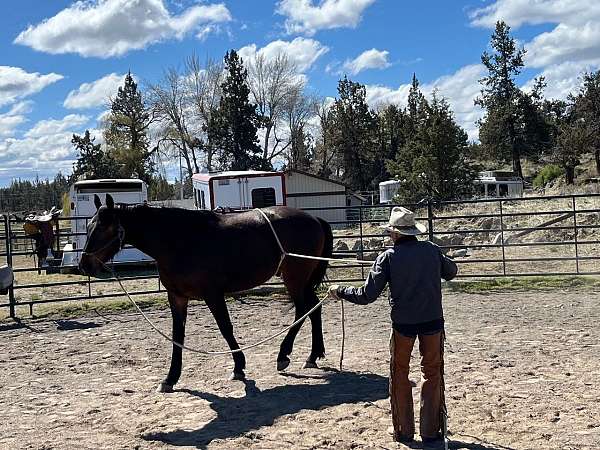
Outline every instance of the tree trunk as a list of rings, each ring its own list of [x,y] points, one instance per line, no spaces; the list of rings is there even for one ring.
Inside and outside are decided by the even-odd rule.
[[[574,183],[575,171],[575,167],[570,166],[566,166],[568,167],[565,167],[565,180],[567,185],[573,185]]]
[[[595,159],[597,175],[600,176],[600,148],[597,148],[595,151]]]
[[[269,154],[269,143],[272,126],[269,121],[269,123],[265,126],[265,140],[263,152],[263,160],[265,164],[269,162],[268,160]]]
[[[518,177],[522,178],[522,169],[520,160],[520,156],[517,151],[516,155],[514,151],[513,152],[513,170]]]

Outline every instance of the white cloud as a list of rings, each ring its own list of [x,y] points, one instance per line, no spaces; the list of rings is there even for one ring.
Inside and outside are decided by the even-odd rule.
[[[343,66],[350,74],[355,75],[367,69],[384,69],[390,66],[388,59],[389,51],[381,51],[374,48],[362,53],[354,59],[345,61]]]
[[[256,44],[248,45],[239,49],[238,53],[244,61],[251,61],[256,54],[263,55],[268,61],[280,54],[286,54],[292,61],[296,63],[300,72],[304,72],[311,68],[318,58],[328,52],[329,48],[323,45],[318,41],[311,39],[298,37],[291,41],[276,40],[271,42],[264,47],[257,50]]]
[[[360,21],[364,10],[372,4],[376,0],[324,0],[320,2],[318,6],[313,5],[313,0],[281,0],[278,5],[277,13],[287,17],[285,24],[286,30],[290,33],[304,33],[308,35],[312,35],[319,30],[346,27],[355,28]]]
[[[526,58],[526,62],[528,66],[537,67],[544,67],[551,64],[559,64],[568,61],[596,62],[600,61],[600,18],[600,14],[595,20],[582,24],[560,24],[552,31],[543,33],[537,36],[530,42],[525,45],[527,51]]]
[[[584,63],[568,62],[550,66],[538,74],[544,76],[547,86],[543,93],[545,97],[551,99],[557,99],[566,100],[569,94],[575,94],[578,90],[582,82],[581,76],[582,72],[594,70],[596,67],[590,66]],[[525,91],[530,92],[534,84],[534,79],[530,79],[523,87]]]
[[[75,109],[84,109],[93,108],[106,105],[111,96],[115,96],[118,89],[123,83],[125,76],[114,73],[112,73],[90,83],[84,83],[80,85],[78,89],[70,91],[63,104],[64,108]]]
[[[0,66],[0,106],[10,104],[21,98],[23,98],[39,92],[49,85],[57,81],[61,80],[64,76],[54,73],[44,74],[27,72],[21,68],[8,66]]]
[[[90,120],[87,116],[75,114],[70,114],[61,119],[48,119],[37,122],[35,126],[25,133],[25,138],[38,138],[53,135],[60,134],[68,130],[74,129],[78,129]]]
[[[21,124],[27,121],[25,115],[32,111],[32,101],[22,101],[12,106],[10,110],[5,113],[0,114],[0,138],[8,137],[13,135],[16,128]]]
[[[525,59],[527,66],[540,68],[553,64],[559,64],[569,61],[576,61],[592,63],[600,63],[600,2],[591,2],[587,0],[497,0],[489,6],[475,10],[470,14],[473,25],[493,28],[497,20],[502,20],[512,26],[517,27],[527,24],[540,24],[549,23],[556,24],[555,28],[550,31],[539,34],[524,46],[527,51]]]
[[[51,119],[39,121],[20,139],[10,137],[0,141],[0,166],[4,169],[8,169],[9,173],[18,173],[24,176],[30,176],[40,172],[42,176],[52,177],[57,171],[70,172],[76,156],[75,151],[71,143],[73,133],[78,133],[82,131],[81,127],[88,122],[88,118],[84,116],[71,114],[59,120]]]
[[[198,5],[190,7],[177,16],[171,14],[167,9],[163,0],[92,0],[77,2],[55,15],[34,26],[30,26],[19,34],[14,42],[31,47],[36,50],[52,54],[77,53],[85,57],[93,56],[104,58],[123,55],[131,50],[142,49],[153,43],[173,38],[181,39],[188,33],[201,29],[202,25],[225,22],[232,20],[231,14],[224,4]]]
[[[455,116],[457,123],[461,125],[468,134],[470,139],[478,139],[478,128],[475,122],[483,116],[483,111],[474,105],[474,99],[480,94],[480,86],[477,81],[485,74],[485,68],[481,65],[467,65],[453,74],[440,77],[432,82],[421,85],[422,92],[428,97],[436,90],[438,95],[447,99]],[[367,101],[372,108],[388,104],[395,104],[406,107],[408,94],[411,85],[407,83],[401,85],[395,89],[384,86],[367,85]]]
[[[600,12],[600,3],[586,0],[498,0],[483,8],[476,9],[469,14],[474,25],[493,28],[497,21],[503,21],[514,27],[518,27],[525,24],[559,23],[565,21],[587,21],[590,13],[594,15]]]

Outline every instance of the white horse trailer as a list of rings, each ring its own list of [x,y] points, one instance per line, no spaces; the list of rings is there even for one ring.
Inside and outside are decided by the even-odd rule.
[[[236,209],[246,209],[259,208],[286,204],[285,185],[284,173],[280,172],[256,171],[231,171],[229,172],[194,174],[192,178],[195,204],[197,209],[210,210],[220,207]]]
[[[70,189],[71,211],[71,230],[74,234],[63,249],[62,266],[77,266],[87,238],[87,225],[90,219],[96,212],[96,208],[93,197],[97,194],[104,205],[106,194],[110,194],[116,203],[129,204],[141,204],[147,202],[148,197],[146,184],[138,179],[101,179],[80,181],[72,185]],[[126,262],[135,263],[145,261],[154,261],[147,255],[134,247],[126,247],[116,254],[112,261],[122,263]]]

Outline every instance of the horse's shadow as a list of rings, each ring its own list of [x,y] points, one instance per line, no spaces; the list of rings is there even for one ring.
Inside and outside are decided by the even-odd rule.
[[[182,389],[181,391],[201,398],[210,402],[210,407],[217,413],[217,417],[199,429],[191,431],[179,430],[144,434],[143,438],[147,440],[158,441],[177,446],[193,446],[204,449],[213,439],[225,439],[238,436],[249,431],[272,425],[276,419],[284,415],[296,413],[302,410],[317,410],[321,408],[349,403],[370,402],[386,398],[388,394],[388,379],[379,375],[350,372],[328,372],[320,377],[325,383],[315,384],[283,385],[261,391],[252,380],[245,381],[245,396],[240,398],[224,397],[204,392]]]

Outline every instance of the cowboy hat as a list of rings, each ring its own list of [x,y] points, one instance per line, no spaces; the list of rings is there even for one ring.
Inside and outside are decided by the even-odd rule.
[[[424,233],[428,230],[425,225],[415,222],[414,213],[406,208],[398,206],[392,209],[388,223],[381,227],[390,232],[397,232],[404,235],[416,235]]]

